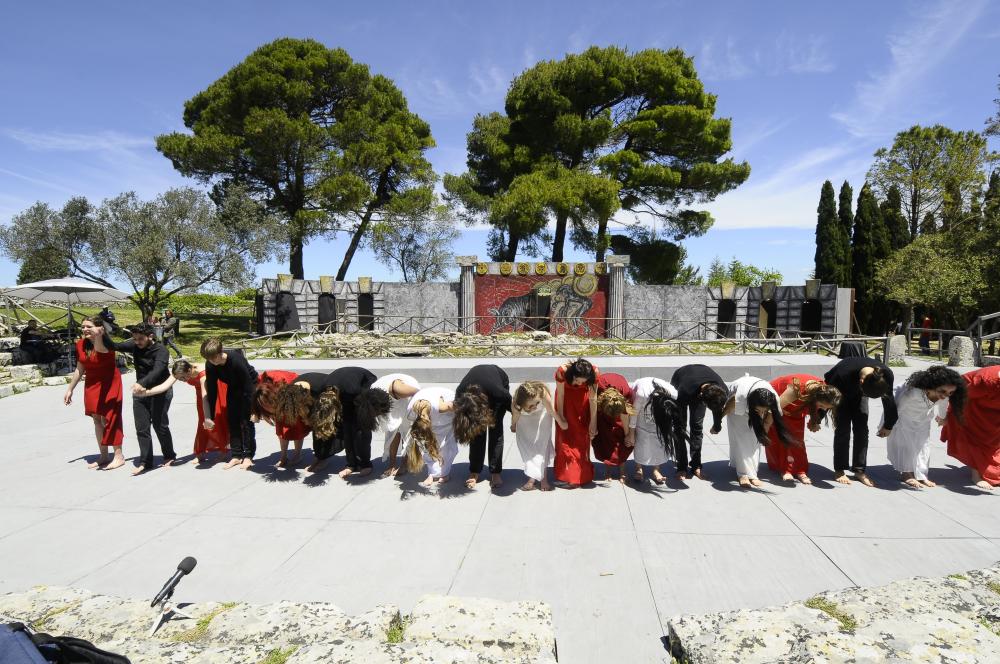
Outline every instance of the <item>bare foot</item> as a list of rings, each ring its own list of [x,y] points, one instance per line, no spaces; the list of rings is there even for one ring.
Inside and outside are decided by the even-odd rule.
[[[979,480],[975,485],[977,487],[981,489],[992,491],[993,487],[987,481],[983,480]]]
[[[749,477],[745,476],[739,476],[738,481],[739,485],[744,488],[748,488],[752,485]]]
[[[242,459],[232,458],[223,466],[223,469],[226,470],[230,469],[242,463]]]
[[[112,470],[120,467],[124,465],[125,461],[124,457],[116,455],[112,461],[105,468],[105,470]]]
[[[541,481],[540,487],[541,491],[545,492],[553,490],[553,487],[544,477]]]
[[[384,478],[392,477],[396,475],[396,470],[397,470],[395,466],[389,466],[382,472],[381,477]]]
[[[866,473],[862,472],[855,472],[855,479],[864,485],[868,487],[875,487],[875,483]]]
[[[340,471],[338,475],[341,479],[345,479],[354,472],[350,467],[346,467]]]
[[[436,479],[436,483],[440,484],[444,484],[448,482],[450,478],[450,476],[443,476]]]
[[[685,481],[688,479],[688,475],[684,472],[679,472],[676,474],[676,478],[681,481]]]
[[[501,476],[498,472],[491,474],[490,485],[492,489],[496,489],[501,487],[503,483]]]
[[[639,465],[633,475],[633,480],[637,483],[641,483],[645,480],[643,468]]]
[[[786,472],[781,476],[781,480],[785,482],[789,482],[793,481],[794,478],[791,472]]]
[[[98,469],[102,468],[108,464],[110,460],[107,456],[101,456],[97,461],[89,463],[87,467],[90,469]]]
[[[847,485],[851,484],[851,480],[849,479],[844,471],[838,471],[835,475],[835,481],[839,483]]]
[[[750,478],[749,481],[752,486],[756,488],[762,487],[762,483],[758,478],[754,477],[756,478]]]
[[[653,469],[653,481],[658,485],[662,485],[665,483],[666,479],[658,469]]]
[[[902,480],[905,485],[918,489],[922,487],[921,483],[917,480],[913,478]]]
[[[286,455],[282,454],[279,458],[278,462],[276,463],[276,467],[279,468],[285,468],[285,467],[287,463],[287,459]]]
[[[435,479],[431,476],[429,476],[418,484],[422,487],[428,488],[433,485]]]
[[[935,487],[938,485],[936,483],[928,479],[923,479],[925,480],[921,480],[922,486],[930,488]]]
[[[147,470],[144,466],[140,465],[134,467],[131,472],[131,476],[137,476],[143,473]]]
[[[465,485],[467,489],[474,489],[478,481],[478,475],[472,475],[465,481]]]
[[[164,460],[162,464],[163,467],[168,467],[172,466],[175,462],[177,458],[172,459]]]
[[[313,473],[323,469],[326,464],[326,459],[316,460],[306,468],[306,473]]]
[[[253,465],[253,460],[250,458],[245,458],[240,465],[242,470],[246,471],[251,469]]]
[[[519,489],[525,491],[530,491],[535,489],[535,479],[528,479]]]
[[[797,476],[797,478],[801,484],[807,485],[811,485],[812,481],[806,473],[802,473]]]
[[[699,478],[697,479],[707,480],[707,476],[705,476],[702,472],[701,468],[699,468],[693,471],[694,478],[695,477]]]

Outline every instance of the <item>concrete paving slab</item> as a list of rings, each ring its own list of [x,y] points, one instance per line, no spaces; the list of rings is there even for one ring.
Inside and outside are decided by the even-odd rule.
[[[1000,546],[995,542],[981,538],[917,538],[899,539],[815,537],[814,541],[833,562],[859,586],[880,585],[913,576],[940,576],[992,565],[1000,558]]]
[[[51,508],[19,507],[5,507],[0,507],[0,539],[15,533],[20,530],[42,522],[64,513],[66,510]]]
[[[820,591],[852,586],[852,580],[840,571],[811,540],[803,536],[729,536],[694,534],[684,535],[640,531],[638,536],[641,553],[657,607],[665,628],[667,620],[680,613],[698,613],[773,605],[807,597]]]
[[[489,596],[504,600],[521,600],[534,597],[551,604],[553,611],[560,662],[650,662],[664,656],[660,640],[664,633],[658,621],[641,559],[636,548],[634,535],[606,531],[598,528],[572,529],[533,528],[483,525],[477,533],[449,593],[461,596]]]
[[[901,489],[912,499],[925,505],[983,537],[1000,538],[1000,492],[995,491],[989,492],[970,487],[962,486],[955,482],[930,489],[918,490]],[[936,473],[932,470],[929,476],[936,481],[946,481],[941,479],[944,474],[964,476],[968,473],[967,469],[954,467],[940,470]]]

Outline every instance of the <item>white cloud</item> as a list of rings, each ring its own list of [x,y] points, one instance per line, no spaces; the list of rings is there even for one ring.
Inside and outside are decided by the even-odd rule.
[[[891,61],[886,69],[871,74],[867,80],[857,83],[855,100],[846,109],[833,113],[831,117],[842,124],[853,136],[869,139],[880,138],[906,124],[902,117],[914,109],[914,100],[920,81],[928,72],[947,58],[954,47],[960,43],[968,30],[976,24],[987,5],[986,0],[955,2],[951,0],[939,0],[913,15],[905,29],[888,37],[888,45]]]
[[[133,136],[114,131],[101,131],[93,133],[72,133],[55,131],[41,132],[19,129],[8,129],[3,132],[10,138],[31,149],[51,151],[80,152],[114,153],[119,154],[153,146],[153,140],[148,137]]]
[[[735,41],[732,37],[727,37],[725,43],[721,46],[710,40],[703,44],[699,56],[694,59],[700,76],[707,80],[726,80],[746,78],[753,73],[753,68],[748,61],[748,56],[740,52]]]
[[[825,37],[814,35],[794,35],[787,32],[781,32],[770,47],[744,45],[728,35],[723,43],[708,39],[702,46],[700,53],[694,60],[702,78],[706,80],[737,80],[759,75],[776,76],[788,73],[802,74],[811,73],[829,73],[836,68],[829,51]]]

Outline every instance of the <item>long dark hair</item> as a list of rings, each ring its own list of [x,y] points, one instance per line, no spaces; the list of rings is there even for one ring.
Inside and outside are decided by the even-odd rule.
[[[91,323],[94,327],[99,329],[103,339],[104,344],[107,349],[112,349],[111,343],[109,343],[107,330],[104,326],[103,320],[95,316],[87,316],[81,319],[81,323],[85,321]],[[83,349],[88,358],[94,354],[95,350],[93,342],[89,339],[83,339]]]
[[[756,408],[763,406],[768,408],[772,416],[772,425],[776,430],[779,441],[786,445],[799,446],[803,445],[793,437],[785,425],[778,400],[773,391],[765,388],[759,388],[750,391],[747,397],[747,405],[749,425],[753,431],[761,445],[767,445],[769,441],[768,432],[764,429],[763,420],[757,412]]]
[[[564,377],[566,384],[572,385],[576,378],[585,378],[585,385],[592,386],[596,381],[596,370],[593,364],[584,358],[579,358],[571,362],[565,370]]]
[[[362,431],[375,431],[391,410],[393,401],[388,392],[379,388],[369,388],[361,392],[354,400],[356,422]]]
[[[471,385],[461,394],[456,396],[454,400],[454,411],[453,428],[459,443],[467,444],[490,427],[495,426],[494,415],[489,403],[488,397],[479,385]]]
[[[679,421],[681,408],[663,386],[656,385],[645,406],[645,410],[652,414],[658,438],[664,450],[669,456],[674,457],[676,449],[680,446],[686,445],[687,432],[674,425]]]
[[[906,382],[906,386],[923,390],[931,390],[946,386],[955,386],[955,391],[949,398],[949,406],[959,420],[963,422],[963,413],[967,398],[967,386],[965,380],[958,372],[943,365],[935,365],[925,370],[919,371],[911,375]]]

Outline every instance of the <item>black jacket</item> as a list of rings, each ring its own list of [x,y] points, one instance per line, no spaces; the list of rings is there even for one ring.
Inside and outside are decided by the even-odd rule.
[[[206,362],[206,395],[208,402],[209,412],[214,412],[218,391],[218,381],[225,383],[227,387],[227,403],[231,403],[239,398],[248,404],[257,383],[258,376],[256,370],[249,364],[241,350],[234,349],[224,351],[227,355],[226,363],[219,366]],[[164,354],[168,353],[164,347]]]
[[[891,430],[898,419],[898,414],[892,391],[894,377],[892,371],[882,363],[869,357],[849,357],[841,360],[826,373],[824,378],[827,383],[837,388],[842,394],[841,408],[855,409],[860,407],[862,395],[859,372],[866,367],[881,368],[889,387],[889,393],[881,399],[884,411],[884,428]]]
[[[670,383],[678,392],[677,404],[683,407],[688,407],[699,399],[702,386],[707,383],[716,384],[728,393],[728,388],[726,384],[718,374],[708,366],[701,364],[690,364],[678,368],[671,377]],[[722,425],[722,414],[713,411],[713,429],[719,429]]]
[[[481,388],[488,398],[491,408],[495,410],[502,408],[507,411],[511,411],[512,397],[510,392],[508,375],[497,365],[477,365],[469,370],[455,390],[456,397],[460,396],[472,386],[477,385]]]
[[[106,337],[108,342],[116,352],[132,354],[138,384],[147,389],[157,386],[169,377],[169,352],[162,344],[154,340],[145,348],[139,348],[133,340],[119,341],[114,341]]]

